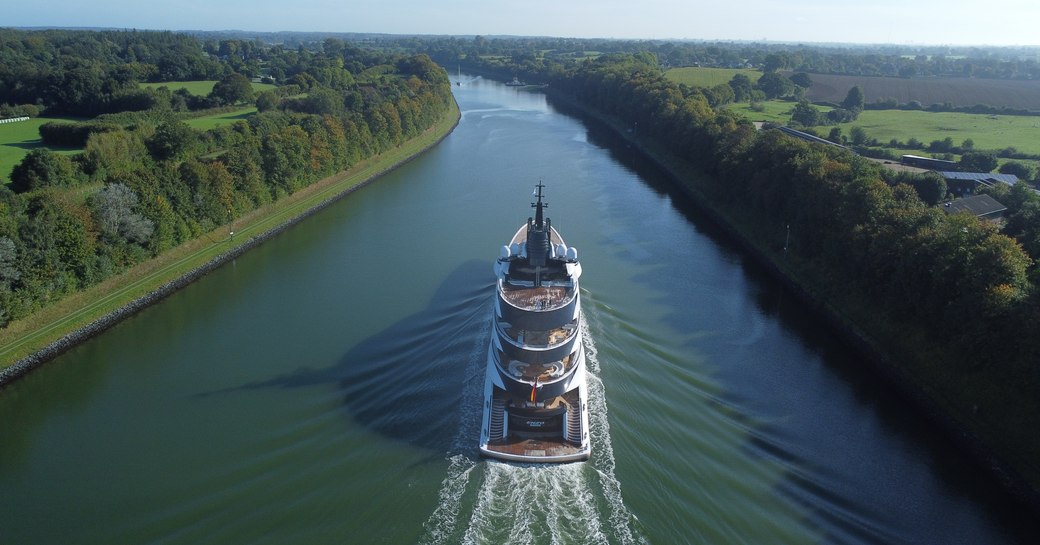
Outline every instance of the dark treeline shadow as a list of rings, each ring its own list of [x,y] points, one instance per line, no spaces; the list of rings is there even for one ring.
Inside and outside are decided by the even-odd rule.
[[[380,333],[362,341],[342,356],[336,365],[321,369],[303,368],[271,379],[246,384],[239,387],[199,394],[203,396],[221,395],[237,391],[271,388],[290,389],[334,385],[343,407],[357,423],[387,437],[437,452],[450,451],[457,439],[461,419],[474,417],[463,412],[466,393],[473,391],[472,380],[482,384],[487,341],[483,322],[489,320],[490,298],[493,278],[490,263],[473,260],[462,264],[446,277],[424,310],[404,318]]]

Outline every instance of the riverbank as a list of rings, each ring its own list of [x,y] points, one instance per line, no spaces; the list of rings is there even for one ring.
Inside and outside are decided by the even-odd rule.
[[[270,239],[304,219],[420,155],[440,142],[453,131],[462,116],[455,102],[440,121],[417,137],[394,149],[363,161],[348,170],[326,178],[272,204],[252,212],[199,238],[186,243],[104,282],[47,307],[22,320],[12,323],[0,333],[0,389],[13,381],[72,347],[102,332],[146,307],[157,302],[238,256]]]
[[[976,460],[979,469],[987,472],[1016,496],[1026,501],[1035,510],[1040,510],[1040,472],[1031,456],[1008,447],[1009,442],[999,435],[964,394],[942,387],[953,382],[947,377],[938,378],[946,347],[929,348],[925,353],[913,350],[928,343],[900,327],[907,325],[887,321],[860,295],[843,292],[827,274],[811,265],[786,259],[783,250],[785,233],[757,233],[752,220],[740,217],[740,210],[727,209],[711,196],[712,187],[705,174],[694,166],[669,154],[651,138],[638,135],[621,121],[601,114],[559,92],[547,91],[551,98],[577,110],[603,124],[666,172],[680,192],[687,196],[693,205],[772,276],[784,285],[809,308],[829,324],[834,332],[863,355],[873,374],[882,378],[892,389],[915,406],[926,419]]]

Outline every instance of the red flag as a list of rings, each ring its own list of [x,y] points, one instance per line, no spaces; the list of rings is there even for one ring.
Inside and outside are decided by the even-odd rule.
[[[538,383],[538,378],[536,377],[535,381],[532,387],[531,395],[530,400],[532,403],[536,402],[537,389]]]

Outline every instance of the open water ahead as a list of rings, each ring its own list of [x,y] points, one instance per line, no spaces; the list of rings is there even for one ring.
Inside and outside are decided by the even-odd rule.
[[[1040,543],[1033,519],[1011,505],[941,438],[877,383],[860,374],[855,356],[660,183],[660,175],[597,127],[562,113],[542,96],[476,78],[454,89],[464,115],[456,131],[433,151],[0,392],[0,543],[9,544],[451,544],[456,543],[973,544]],[[478,460],[475,455],[493,279],[490,267],[500,247],[528,216],[531,190],[540,179],[547,184],[549,215],[584,263],[583,289],[590,371],[594,455],[588,463],[549,467],[523,466]]]

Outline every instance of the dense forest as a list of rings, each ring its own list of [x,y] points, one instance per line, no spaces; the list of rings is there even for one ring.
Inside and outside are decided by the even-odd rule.
[[[359,49],[334,39],[291,50],[232,40],[203,43],[192,37],[165,32],[0,31],[0,101],[9,112],[60,114],[89,118],[81,123],[50,123],[40,128],[45,143],[82,146],[83,152],[70,157],[41,148],[33,149],[10,174],[10,184],[0,187],[0,327],[50,302],[97,282],[246,213],[417,135],[443,117],[452,103],[446,72],[424,55],[399,55]],[[242,121],[205,131],[194,130],[183,122],[184,114],[232,105],[254,103],[259,111]],[[140,86],[143,81],[219,79],[208,97]],[[260,68],[280,86],[254,96],[248,75],[255,76]]]

